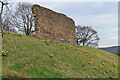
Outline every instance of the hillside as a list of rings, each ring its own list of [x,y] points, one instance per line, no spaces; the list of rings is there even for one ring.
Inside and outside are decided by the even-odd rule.
[[[119,51],[120,47],[120,46],[114,46],[110,47],[100,48],[98,49],[103,49],[101,50],[107,51],[114,54],[118,55],[119,52],[120,54],[120,49]]]
[[[72,46],[65,46],[64,44],[54,43],[53,43],[48,40],[47,41],[38,39],[33,36],[28,36],[22,35],[15,33],[8,33],[6,32],[3,39],[2,40],[2,46],[3,50],[8,50],[8,56],[3,56],[3,67],[2,65],[3,73],[3,77],[5,78],[10,77],[14,77],[33,78],[117,78],[118,76],[118,56],[108,52],[90,47],[84,46],[80,46],[76,47]],[[50,58],[49,54],[53,52],[54,53],[53,56],[53,58]]]

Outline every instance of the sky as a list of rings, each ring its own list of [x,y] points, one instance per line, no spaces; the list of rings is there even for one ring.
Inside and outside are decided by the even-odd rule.
[[[29,3],[39,4],[39,5],[53,10],[57,12],[62,13],[73,19],[75,21],[75,25],[87,26],[91,26],[92,28],[98,32],[98,35],[100,39],[99,43],[99,47],[104,47],[117,46],[118,44],[118,4],[117,0],[106,0],[103,2],[104,1],[99,2],[96,0],[91,0],[91,2],[87,2],[89,0],[83,0],[86,1],[86,2],[82,2],[78,0],[79,1],[74,1],[64,2],[64,0],[60,1],[61,0],[56,1],[52,0],[53,1],[47,0],[48,1],[44,0],[45,1],[39,0],[25,0],[27,1],[31,2]],[[18,2],[20,1],[18,0],[17,0]],[[110,1],[112,2],[109,2]]]
[[[19,1],[23,2],[27,1],[28,2],[118,2],[120,0],[7,0],[10,1],[18,1],[19,3]],[[5,0],[0,0],[3,1],[7,1]]]

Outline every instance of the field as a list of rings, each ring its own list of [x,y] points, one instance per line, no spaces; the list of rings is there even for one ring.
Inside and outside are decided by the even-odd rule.
[[[27,78],[118,78],[118,56],[108,52],[94,48],[86,46],[80,46],[76,47],[72,46],[67,46],[63,44],[55,43],[50,42],[52,41],[46,40],[42,40],[38,39],[33,36],[27,36],[15,33],[11,33],[5,32],[4,38],[2,40],[2,50],[6,50],[8,51],[8,55],[7,56],[3,56],[2,61],[3,78]],[[53,53],[53,58],[50,57],[50,53]]]

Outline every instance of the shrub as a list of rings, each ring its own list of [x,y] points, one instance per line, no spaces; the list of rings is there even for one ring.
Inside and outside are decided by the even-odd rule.
[[[105,73],[108,73],[108,71],[105,71]]]
[[[81,65],[84,66],[86,65]]]
[[[113,66],[114,67],[116,67],[115,63]]]
[[[92,65],[92,62],[88,61],[90,65],[91,63]]]
[[[16,34],[11,35],[14,36],[16,36]]]
[[[111,77],[110,75],[110,79],[113,79],[112,75]]]
[[[98,68],[94,66],[94,69],[96,69]]]
[[[10,32],[7,33],[10,34]]]
[[[43,40],[41,41],[45,43],[45,44],[49,45],[50,42],[51,44],[51,41],[49,40]]]
[[[67,49],[68,49],[67,45],[66,48]]]
[[[51,43],[51,41],[49,40],[45,40],[49,43]]]
[[[90,60],[93,61],[93,59]]]
[[[103,62],[102,64],[104,65],[106,63]]]
[[[73,46],[69,46],[72,48],[73,48]]]
[[[7,50],[3,50],[2,52],[2,56],[8,56],[8,51]]]
[[[61,44],[61,46],[66,46],[63,44]]]
[[[101,64],[99,67],[103,67]]]
[[[59,44],[59,42],[56,43]]]
[[[16,35],[20,37],[22,36],[20,35]]]
[[[86,57],[88,54],[85,54]]]

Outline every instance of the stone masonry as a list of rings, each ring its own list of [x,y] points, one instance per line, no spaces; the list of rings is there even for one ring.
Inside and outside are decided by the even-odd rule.
[[[76,39],[75,28],[75,24],[73,20],[65,15],[61,13],[58,13],[49,9],[42,7],[36,4],[34,6],[33,4],[32,11],[35,18],[35,36],[38,38],[45,40],[49,40],[53,42],[57,42],[62,43],[66,45],[72,46],[76,46]]]

